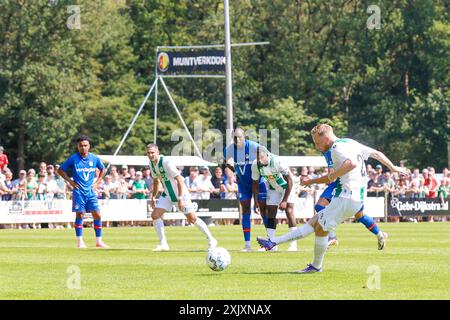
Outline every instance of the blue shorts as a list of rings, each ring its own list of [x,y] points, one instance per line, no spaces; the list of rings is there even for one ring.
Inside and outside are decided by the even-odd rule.
[[[240,201],[244,201],[252,198],[253,195],[252,190],[252,186],[247,184],[242,184],[238,183],[238,197]],[[266,201],[267,191],[266,185],[264,181],[259,182],[259,189],[258,200],[261,201]]]
[[[90,212],[94,211],[99,212],[99,207],[97,195],[93,192],[90,193],[86,195],[81,193],[74,190],[73,194],[72,207],[72,211],[75,212]]]
[[[324,198],[328,200],[330,202],[333,196],[333,192],[336,187],[337,184],[335,180],[334,182],[330,183],[322,193],[319,198]]]

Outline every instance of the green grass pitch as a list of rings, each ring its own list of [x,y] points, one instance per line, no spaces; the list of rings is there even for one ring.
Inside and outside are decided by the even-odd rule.
[[[207,242],[195,227],[166,227],[166,233],[172,252],[151,252],[158,242],[154,229],[150,227],[132,228],[103,228],[103,239],[112,249],[96,249],[93,229],[84,229],[84,238],[89,248],[84,250],[76,250],[74,230],[0,230],[0,299],[162,299],[166,300],[201,299],[237,300],[242,299],[282,300],[291,299],[450,299],[450,223],[426,223],[380,224],[381,229],[389,233],[389,240],[384,251],[377,251],[376,237],[359,224],[342,224],[337,230],[340,246],[325,254],[324,273],[300,275],[291,272],[304,266],[312,260],[314,236],[299,240],[299,252],[286,252],[287,244],[281,245],[279,252],[260,252],[242,253],[242,232],[240,226],[221,226],[209,227],[221,246],[229,249],[232,259],[230,267],[223,272],[214,272],[207,267],[205,262]],[[255,239],[257,235],[264,235],[263,226],[253,226],[252,235],[254,249],[258,248]],[[287,232],[287,225],[278,225],[278,234]]]

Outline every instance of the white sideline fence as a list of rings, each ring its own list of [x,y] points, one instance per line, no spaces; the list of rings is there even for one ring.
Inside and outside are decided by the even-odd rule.
[[[32,200],[30,201],[0,201],[0,224],[33,223],[62,223],[73,222],[75,219],[75,214],[72,210],[72,200],[54,200],[50,201],[40,200]],[[148,200],[126,199],[127,200],[111,199],[106,200],[99,200],[100,209],[102,217],[102,221],[151,221],[151,210]],[[310,197],[306,198],[298,198],[295,206],[294,213],[297,218],[311,218],[314,214],[314,198]],[[366,198],[364,214],[374,217],[384,217],[384,197],[377,197],[375,198]],[[205,209],[200,209],[196,214],[200,217],[208,217],[212,219],[239,219],[239,212],[232,208],[222,208],[222,211],[205,211]],[[176,220],[185,219],[184,213],[179,212],[168,212],[163,216],[167,220]],[[276,218],[281,219],[286,217],[285,212],[279,212]],[[261,219],[260,215],[252,213],[252,219]],[[88,213],[85,218],[88,221],[93,218]]]

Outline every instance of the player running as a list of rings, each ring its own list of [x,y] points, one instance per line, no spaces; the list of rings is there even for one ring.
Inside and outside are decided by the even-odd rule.
[[[268,238],[271,239],[275,237],[277,221],[276,216],[279,209],[286,212],[289,228],[291,231],[296,229],[296,220],[294,214],[295,194],[293,191],[293,181],[292,174],[288,166],[283,163],[279,157],[269,152],[265,147],[262,146],[257,149],[257,158],[252,165],[253,195],[255,199],[258,197],[260,177],[262,177],[268,182],[269,188],[267,192],[266,207],[267,205],[267,218],[266,229]],[[287,251],[297,251],[297,240],[292,240]],[[255,202],[255,210],[259,209]],[[277,246],[270,250],[276,251]]]
[[[187,221],[196,226],[208,239],[208,250],[214,249],[217,245],[217,240],[213,237],[204,221],[196,218],[194,203],[191,201],[189,193],[183,181],[183,179],[178,169],[166,158],[160,154],[157,144],[149,144],[147,147],[147,155],[150,160],[150,171],[153,179],[153,187],[151,201],[151,205],[153,209],[152,215],[153,223],[156,232],[160,240],[160,244],[152,251],[170,251],[167,241],[164,229],[163,215],[166,211],[170,211],[173,205],[177,205],[179,210],[185,214]],[[164,192],[155,203],[155,199],[158,192],[159,181],[163,184]]]
[[[326,124],[319,124],[311,130],[313,140],[317,149],[322,152],[331,151],[334,171],[326,176],[316,179],[316,183],[329,183],[336,181],[336,188],[332,200],[328,206],[323,209],[303,226],[280,237],[270,239],[256,238],[259,244],[268,250],[278,244],[297,239],[305,238],[315,231],[314,260],[304,270],[295,271],[301,273],[309,273],[322,272],[322,265],[328,242],[328,231],[333,230],[345,220],[363,212],[366,193],[366,171],[364,161],[371,157],[386,165],[391,171],[406,175],[407,169],[396,166],[381,152],[361,144],[351,139],[339,139],[334,135],[332,127]]]
[[[234,130],[234,142],[224,149],[224,158],[227,165],[229,167],[236,172],[238,185],[238,192],[242,217],[242,227],[244,236],[245,246],[241,251],[246,252],[251,252],[251,210],[252,188],[252,171],[251,167],[253,162],[256,158],[256,152],[259,145],[258,143],[245,139],[245,132],[240,126]],[[259,189],[258,198],[253,200],[258,203],[259,210],[265,225],[267,221],[266,216],[266,186],[262,176],[259,182]]]
[[[385,242],[388,237],[387,233],[381,231],[376,223],[372,217],[363,214],[363,212],[359,212],[359,213],[355,215],[355,220],[360,223],[366,226],[365,227],[377,237],[378,241],[378,249],[381,250],[384,248]],[[317,213],[324,209],[330,203],[335,189],[338,181],[335,181],[329,184],[328,184],[326,189],[322,193],[317,202],[315,206],[315,211]],[[338,240],[334,231],[335,230],[330,230],[328,236],[328,244],[327,249],[329,249],[333,246],[338,245]],[[327,161],[328,170],[328,174],[331,174],[333,171],[333,161],[331,157],[331,151],[330,150],[322,153]],[[309,180],[305,180],[302,184],[308,186],[317,183],[316,179]]]
[[[90,139],[86,136],[81,135],[76,139],[78,152],[70,156],[58,169],[58,174],[68,182],[73,188],[73,198],[72,211],[76,212],[75,229],[78,248],[87,248],[82,238],[83,224],[83,217],[86,212],[91,212],[94,220],[94,225],[96,240],[96,247],[106,248],[108,247],[102,240],[102,224],[97,195],[94,190],[97,184],[101,182],[106,170],[100,159],[95,155],[89,152],[90,148]],[[73,173],[73,180],[69,177],[67,173],[70,168]],[[95,181],[95,174],[96,168],[101,171],[98,177]]]

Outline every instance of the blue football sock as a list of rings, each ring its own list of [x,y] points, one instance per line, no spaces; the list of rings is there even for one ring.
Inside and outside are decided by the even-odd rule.
[[[318,213],[326,207],[318,204],[316,204],[315,207],[314,206],[316,212]]]
[[[243,213],[242,218],[242,225],[244,236],[245,241],[250,241],[251,237],[251,218],[250,220],[251,214],[249,213]]]
[[[366,228],[374,234],[377,235],[380,231],[377,225],[373,219],[372,217],[365,215],[364,216],[356,220],[357,222],[361,223],[366,226]]]
[[[102,223],[100,219],[98,220],[94,220],[94,225],[95,233],[96,237],[101,237],[102,235]]]
[[[75,230],[77,238],[82,236],[83,228],[83,219],[81,218],[76,218],[75,221]]]

